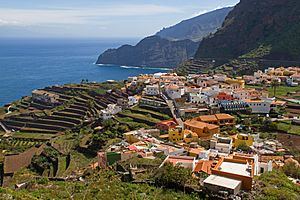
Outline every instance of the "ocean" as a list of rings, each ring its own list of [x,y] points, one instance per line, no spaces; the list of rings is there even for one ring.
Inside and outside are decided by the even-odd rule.
[[[60,85],[68,83],[78,83],[83,79],[87,79],[90,81],[102,82],[110,79],[119,80],[123,80],[130,76],[134,76],[139,74],[154,73],[164,71],[164,69],[146,69],[128,66],[108,65],[95,65],[98,55],[109,48],[114,48],[126,43],[133,44],[138,40],[132,39],[0,39],[0,106],[19,99],[23,96],[30,95],[32,90],[53,85]]]

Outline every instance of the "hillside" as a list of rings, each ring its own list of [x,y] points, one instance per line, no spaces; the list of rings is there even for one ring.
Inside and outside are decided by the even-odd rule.
[[[166,28],[164,28],[155,35],[157,35],[163,38],[171,40],[180,40],[189,39],[196,42],[200,41],[205,37],[212,33],[213,33],[218,30],[217,29],[221,27],[223,22],[225,18],[228,14],[233,8],[231,7],[225,7],[227,8],[218,9],[195,17],[187,20],[185,20],[173,26]]]
[[[194,56],[202,38],[216,31],[222,24],[225,18],[225,17],[232,8],[224,8],[207,13],[188,20],[183,21],[176,25],[162,30],[155,35],[145,38],[139,42],[136,46],[124,45],[117,49],[109,49],[100,55],[96,63],[99,64],[111,64],[135,66],[156,67],[168,67],[173,68],[184,61]]]
[[[221,29],[220,29],[213,35],[203,40],[200,45],[195,57],[196,59],[209,58],[228,59],[239,58],[263,58],[273,60],[300,60],[300,2],[297,0],[241,0],[229,14],[226,18]]]
[[[113,64],[131,66],[157,67],[176,67],[178,63],[180,63],[189,58],[193,56],[197,49],[199,43],[188,40],[174,41],[170,41],[166,39],[163,39],[157,36],[151,36],[142,40],[135,46],[128,45],[124,45],[117,49],[110,49],[101,54],[98,59],[97,64]]]

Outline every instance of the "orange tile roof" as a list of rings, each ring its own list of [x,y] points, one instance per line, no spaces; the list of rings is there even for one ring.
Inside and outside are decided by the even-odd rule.
[[[210,122],[211,121],[217,121],[217,119],[215,115],[203,115],[205,116],[201,116],[199,117],[200,121],[206,122],[206,121]]]
[[[206,122],[202,122],[195,120],[188,120],[184,123],[188,126],[191,126],[202,129],[207,128],[211,130],[211,129],[215,129],[220,127],[219,126],[211,124],[205,123]]]
[[[194,168],[194,172],[204,172],[210,175],[212,172],[211,173],[211,168],[213,164],[213,161],[207,160],[200,160],[196,165],[195,170]]]
[[[173,164],[174,165],[178,164],[179,163],[193,163],[194,161],[194,157],[184,156],[168,156],[170,157],[166,160],[169,162]]]
[[[234,117],[228,114],[220,113],[221,114],[217,114],[215,115],[218,120],[231,119],[236,119]]]

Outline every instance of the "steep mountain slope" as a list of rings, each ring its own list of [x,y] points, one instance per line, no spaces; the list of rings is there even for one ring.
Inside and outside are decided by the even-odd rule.
[[[148,37],[139,42],[136,46],[124,45],[117,49],[109,49],[100,55],[96,63],[99,64],[112,64],[136,66],[157,67],[174,67],[186,60],[194,56],[199,45],[199,41],[204,37],[216,31],[221,26],[223,21],[231,8],[224,8],[205,14],[199,16],[189,20],[186,20],[174,26],[163,30],[157,33],[157,35]]]
[[[232,7],[228,7],[220,9],[210,12],[206,13],[190,19],[186,20],[183,21],[175,25],[168,28],[163,29],[157,33],[155,34],[163,38],[171,40],[180,40],[189,39],[195,41],[195,42],[200,41],[205,37],[212,33],[213,33],[221,26],[229,12],[234,8]]]
[[[167,40],[161,38],[157,36],[151,36],[142,40],[135,46],[128,45],[124,45],[117,49],[109,49],[99,56],[97,63],[106,64],[112,64],[132,66],[158,67],[176,67],[177,64],[182,62],[192,56],[193,56],[197,49],[199,44],[190,40],[172,41]]]
[[[226,18],[221,29],[220,29],[213,35],[203,40],[200,45],[195,57],[196,59],[209,58],[228,59],[239,58],[264,58],[272,60],[300,60],[300,0],[241,0],[229,14]]]

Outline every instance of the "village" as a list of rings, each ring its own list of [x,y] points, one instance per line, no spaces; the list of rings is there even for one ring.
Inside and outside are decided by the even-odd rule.
[[[268,91],[253,87],[259,85],[268,85],[275,90],[281,83],[290,87],[298,87],[300,68],[289,68],[268,68],[265,72],[259,71],[250,76],[230,78],[222,74],[209,75],[205,74],[197,75],[191,75],[187,77],[178,76],[174,73],[159,73],[152,75],[143,75],[136,77],[130,77],[126,88],[134,87],[142,82],[145,86],[142,96],[137,96],[141,104],[150,105],[158,109],[167,105],[161,103],[157,98],[165,100],[173,115],[173,119],[162,121],[156,124],[155,129],[141,129],[124,133],[124,140],[109,147],[106,151],[98,152],[98,165],[102,168],[106,168],[118,162],[137,157],[153,159],[162,153],[165,157],[159,167],[161,167],[167,163],[189,169],[195,177],[199,179],[202,186],[209,192],[216,194],[224,192],[228,195],[235,195],[242,191],[251,191],[254,177],[266,172],[281,168],[288,163],[295,163],[299,168],[299,163],[280,142],[272,138],[264,138],[261,134],[265,134],[245,122],[245,120],[235,116],[248,115],[261,117],[264,123],[270,125],[275,121],[291,120],[295,123],[299,122],[297,114],[291,116],[285,115],[283,111],[287,106],[288,102],[299,102],[290,98],[286,99],[270,97]],[[110,108],[103,113],[103,119],[107,119],[106,113],[110,110],[111,118],[117,111]],[[130,172],[139,170],[135,167],[130,168]],[[264,128],[274,131],[270,126]],[[294,180],[298,185],[300,180]]]
[[[8,105],[5,117],[0,121],[1,128],[5,134],[2,136],[9,141],[29,141],[28,150],[4,156],[3,166],[4,172],[2,183],[7,184],[20,169],[30,166],[35,156],[43,154],[43,150],[49,145],[61,154],[67,157],[66,147],[57,143],[57,136],[64,137],[66,131],[81,132],[80,127],[88,126],[91,130],[88,137],[84,134],[80,140],[86,142],[79,147],[81,151],[90,152],[92,147],[96,152],[97,158],[90,167],[94,168],[109,169],[119,172],[125,179],[138,182],[147,182],[147,178],[143,178],[142,174],[149,173],[149,169],[154,168],[159,169],[170,164],[174,166],[187,169],[190,173],[190,179],[196,180],[197,187],[212,197],[225,198],[238,196],[246,192],[252,192],[255,183],[254,179],[264,173],[290,165],[294,165],[299,169],[299,154],[294,152],[297,141],[291,142],[291,135],[295,137],[300,134],[300,91],[298,87],[300,80],[300,68],[290,67],[288,68],[269,68],[264,71],[257,71],[252,76],[246,75],[242,77],[229,77],[224,74],[196,74],[185,76],[180,76],[172,72],[141,75],[132,77],[119,86],[105,90],[100,93],[95,92],[99,85],[92,83],[74,86],[55,86],[33,91],[29,101],[26,96],[19,104]],[[108,132],[114,136],[109,135],[107,141],[100,148],[99,143]],[[109,86],[117,84],[115,80],[110,80],[105,83]],[[29,113],[20,113],[20,108],[29,109]],[[21,158],[27,158],[16,166],[15,161]],[[293,183],[299,185],[299,181],[294,176]],[[58,177],[58,170],[51,176]],[[136,159],[143,159],[143,164],[139,163]],[[75,91],[84,92],[79,95]],[[44,110],[50,110],[48,115]],[[37,161],[36,165],[43,166]],[[40,173],[45,175],[45,170]],[[285,89],[283,93],[281,87]],[[278,133],[278,137],[273,136]]]

